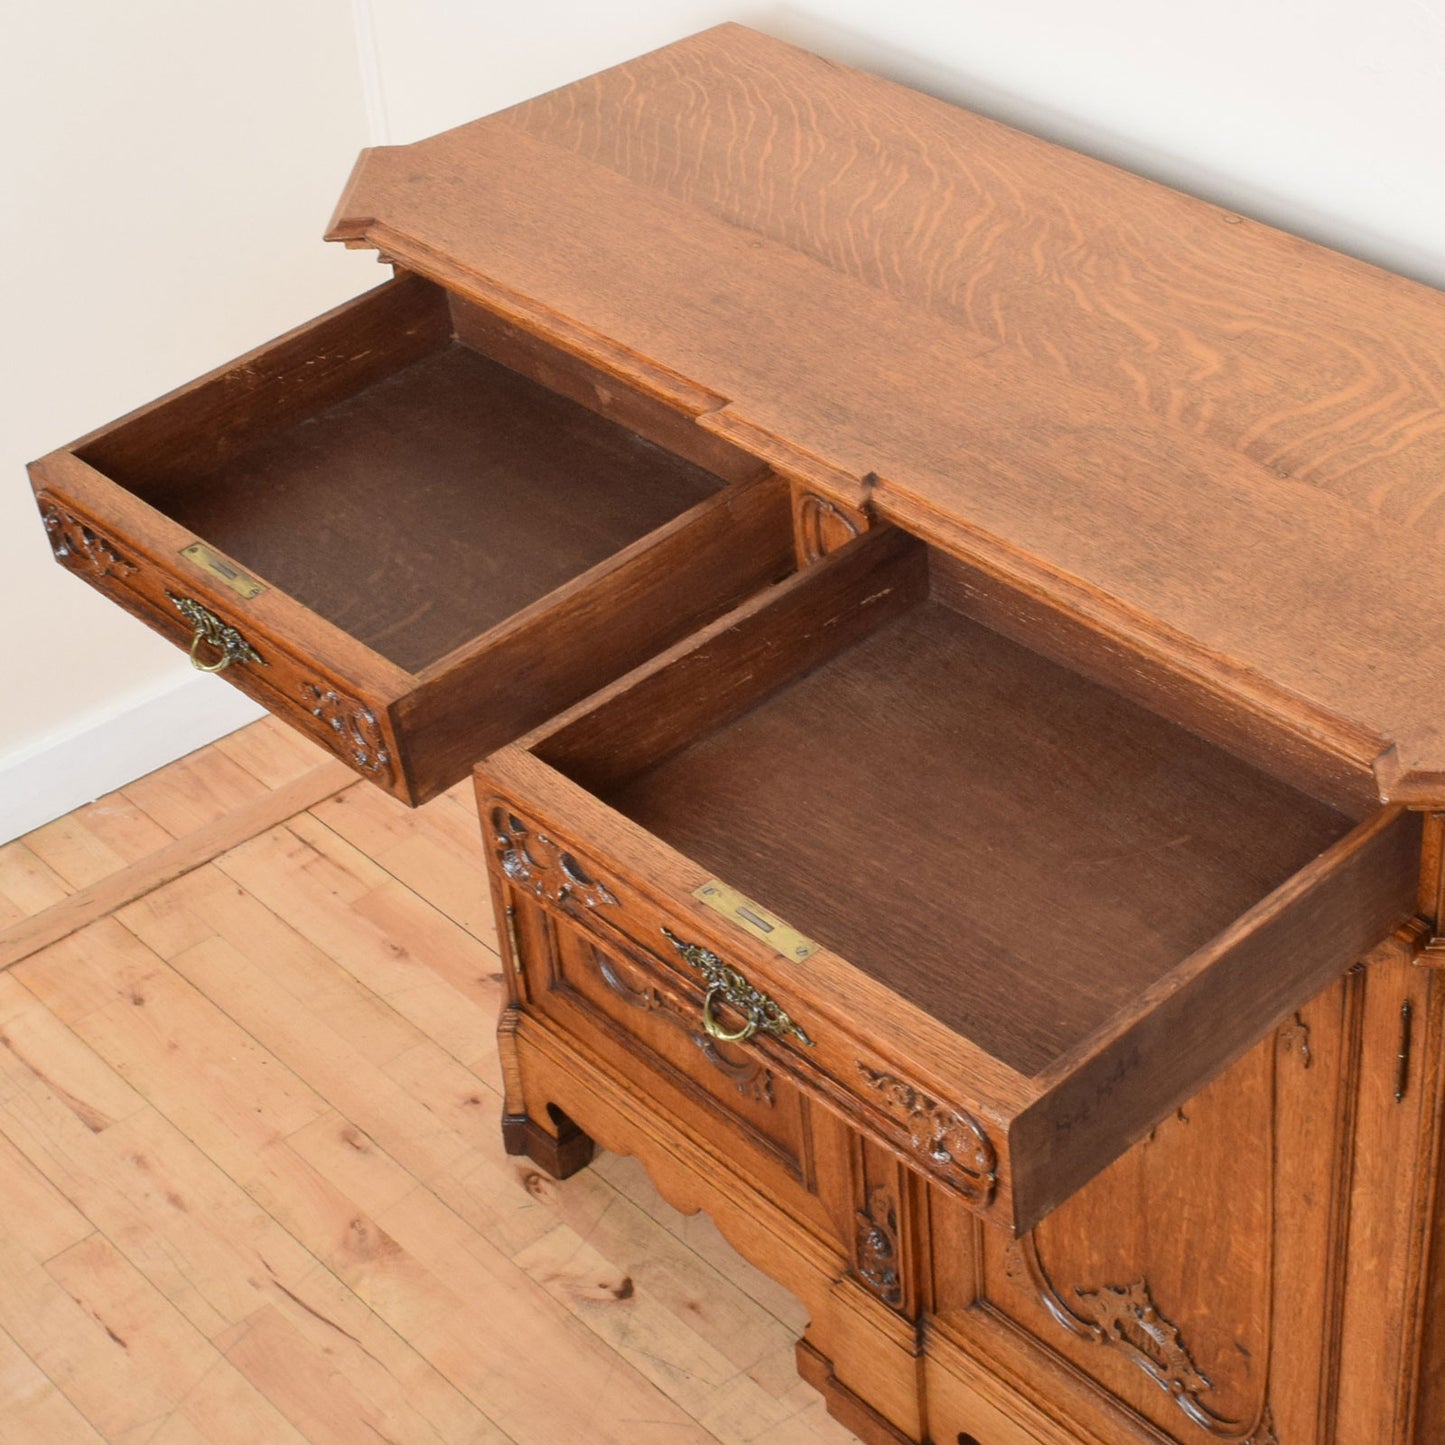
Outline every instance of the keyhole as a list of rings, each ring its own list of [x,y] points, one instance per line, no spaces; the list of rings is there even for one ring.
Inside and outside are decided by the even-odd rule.
[[[971,1434],[966,1432],[960,1432],[957,1438],[957,1445],[981,1445],[977,1438]]]

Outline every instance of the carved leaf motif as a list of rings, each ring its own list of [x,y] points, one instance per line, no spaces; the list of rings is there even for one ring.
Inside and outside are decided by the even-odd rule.
[[[887,1187],[879,1185],[869,1192],[866,1209],[857,1213],[855,1251],[859,1275],[884,1303],[896,1308],[901,1302],[902,1288],[897,1266],[898,1258],[898,1226],[896,1208]]]
[[[302,684],[302,697],[311,714],[327,726],[336,737],[338,750],[360,770],[389,780],[393,775],[390,754],[375,714],[358,700],[311,682]]]
[[[1255,1423],[1232,1421],[1214,1413],[1203,1399],[1214,1387],[1195,1362],[1178,1327],[1159,1312],[1145,1279],[1128,1286],[1106,1285],[1094,1291],[1075,1287],[1076,1304],[1072,1307],[1059,1295],[1044,1269],[1032,1236],[1025,1236],[1008,1246],[1005,1268],[1009,1278],[1032,1293],[1062,1327],[1077,1337],[1120,1351],[1167,1392],[1188,1418],[1213,1437],[1239,1445],[1279,1445],[1267,1401]]]
[[[97,576],[127,577],[140,570],[136,565],[118,553],[110,541],[74,515],[62,509],[51,500],[43,506],[42,518],[55,556],[66,566],[77,571],[88,571]]]
[[[994,1199],[998,1181],[996,1153],[981,1125],[967,1113],[949,1109],[893,1075],[873,1069],[859,1061],[857,1066],[867,1085],[879,1091],[890,1110],[907,1124],[913,1148],[936,1166],[948,1170],[968,1198],[985,1207]]]
[[[1212,1382],[1200,1372],[1181,1341],[1179,1328],[1159,1314],[1144,1279],[1126,1287],[1106,1286],[1093,1292],[1076,1287],[1076,1313],[1101,1343],[1112,1343],[1138,1355],[1141,1366],[1174,1396],[1197,1395],[1212,1389]]]
[[[591,877],[573,855],[562,849],[547,835],[531,830],[523,820],[502,807],[492,810],[493,840],[504,872],[510,880],[539,898],[559,905],[576,902],[589,909],[605,904],[617,906],[618,898],[601,882]]]

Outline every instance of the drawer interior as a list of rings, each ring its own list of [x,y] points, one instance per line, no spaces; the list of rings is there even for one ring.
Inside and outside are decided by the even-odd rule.
[[[1356,820],[1138,704],[1051,661],[965,615],[942,559],[897,534],[852,545],[875,550],[876,564],[853,598],[829,601],[784,664],[775,656],[791,644],[762,610],[581,710],[533,751],[644,828],[1024,1075],[1037,1075],[1129,1008],[1168,973],[1354,828]]]
[[[173,520],[409,673],[420,673],[476,637],[726,487],[728,479],[668,450],[649,437],[645,402],[623,409],[614,387],[573,385],[588,406],[485,354],[498,330],[463,302],[420,278],[406,277],[309,332],[304,345],[279,345],[262,354],[260,378],[245,363],[108,430],[79,448],[79,457]]]

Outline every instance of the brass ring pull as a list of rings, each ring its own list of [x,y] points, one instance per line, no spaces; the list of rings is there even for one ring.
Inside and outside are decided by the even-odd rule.
[[[203,662],[198,656],[198,650],[204,642],[210,641],[205,630],[198,627],[193,636],[189,654],[191,664],[196,670],[206,673],[219,673],[225,670],[234,659],[231,653],[223,649],[218,659],[213,662]]]
[[[727,1043],[745,1042],[756,1033],[759,1026],[759,1017],[754,1013],[749,1013],[743,1028],[731,1032],[720,1024],[713,1013],[714,1003],[718,998],[726,999],[728,993],[723,985],[715,985],[707,990],[702,1007],[702,1022],[705,1032],[715,1040]]]
[[[265,661],[237,629],[228,624],[202,604],[191,598],[177,595],[168,591],[166,595],[193,629],[189,654],[191,663],[196,670],[206,673],[220,673],[234,662],[249,662],[265,666]],[[218,655],[211,661],[203,661],[199,651],[204,643],[215,649]]]
[[[814,1043],[776,1001],[756,988],[735,968],[725,963],[718,955],[696,944],[684,941],[664,927],[662,933],[688,964],[701,973],[706,987],[701,1014],[702,1027],[711,1039],[726,1043],[742,1043],[761,1032],[778,1037],[790,1035],[809,1048]],[[746,1019],[744,1026],[736,1031],[727,1029],[716,1017],[715,1008],[719,1001],[726,1003]]]

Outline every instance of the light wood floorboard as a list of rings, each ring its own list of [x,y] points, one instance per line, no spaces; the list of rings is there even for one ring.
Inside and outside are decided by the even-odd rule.
[[[607,1156],[560,1185],[502,1152],[494,1026],[503,984],[468,784],[414,812],[342,774],[312,745],[268,719],[0,849],[0,1445],[196,1445],[375,1445],[846,1445],[853,1440],[795,1374],[791,1346],[806,1322],[796,1301],[736,1255],[705,1216],[683,1217],[665,1205],[634,1161]]]

